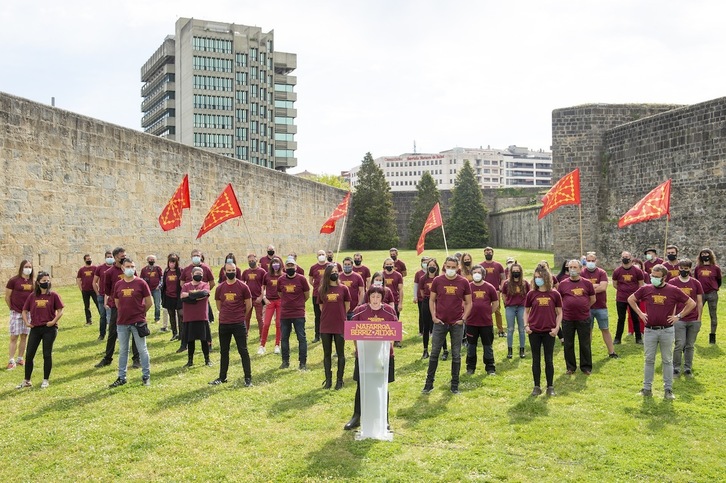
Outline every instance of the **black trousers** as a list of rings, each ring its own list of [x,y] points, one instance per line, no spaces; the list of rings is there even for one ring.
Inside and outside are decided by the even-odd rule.
[[[553,386],[554,369],[553,360],[553,355],[556,338],[551,336],[549,332],[540,333],[534,332],[529,335],[532,357],[532,370],[534,386],[540,387],[541,377],[541,353],[544,352],[546,382],[548,387]]]
[[[317,296],[312,297],[313,302],[314,314],[314,328],[315,338],[320,338],[320,325],[321,309],[319,303],[318,305],[318,300]]]
[[[628,302],[616,302],[617,314],[618,316],[615,340],[621,340],[623,334],[627,311],[630,310],[633,322],[633,327],[635,335],[637,341],[641,340],[641,327],[640,320],[636,312],[630,308]]]
[[[476,370],[477,360],[477,349],[478,341],[481,340],[483,347],[483,362],[485,366],[485,371],[490,372],[495,371],[495,363],[493,349],[494,334],[492,326],[473,326],[469,325],[465,327],[465,337],[467,341],[467,349],[466,364],[467,370]]]
[[[110,364],[113,359],[113,355],[115,351],[115,347],[118,336],[117,329],[117,308],[112,306],[110,319],[108,327],[108,334],[106,347],[106,351],[103,359]],[[138,363],[140,359],[139,353],[134,338],[132,338],[132,361]]]
[[[218,334],[220,347],[220,370],[219,377],[222,381],[226,379],[229,365],[229,356],[231,340],[234,336],[234,338],[242,364],[245,379],[251,378],[251,363],[247,345],[247,332],[245,323],[243,322],[232,324],[219,324]]]
[[[337,380],[342,381],[344,376],[345,362],[345,356],[344,349],[345,341],[342,334],[330,334],[322,333],[321,338],[324,354],[324,358],[323,360],[326,380],[332,380],[332,347],[334,341],[337,357]]]
[[[92,315],[90,309],[91,304],[96,305],[96,294],[94,290],[88,291],[82,291],[82,297],[84,306],[84,310],[85,318],[87,323],[92,323]]]
[[[44,369],[44,379],[49,379],[52,368],[52,348],[57,335],[57,326],[50,327],[46,326],[41,326],[37,327],[32,327],[28,337],[25,364],[25,379],[30,381],[34,366],[34,359],[38,348],[42,342],[43,349]]]
[[[562,329],[564,337],[564,356],[567,369],[574,372],[577,368],[577,360],[575,354],[575,336],[577,335],[579,345],[580,371],[592,371],[591,331],[589,319],[581,321],[562,320]]]

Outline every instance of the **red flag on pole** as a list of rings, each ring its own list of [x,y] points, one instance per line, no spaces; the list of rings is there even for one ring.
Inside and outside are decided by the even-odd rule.
[[[428,233],[436,228],[443,226],[443,221],[441,216],[440,207],[438,201],[431,210],[427,218],[416,246],[418,256],[424,251],[425,236]]]
[[[231,184],[228,184],[212,206],[207,214],[196,238],[198,239],[204,234],[220,224],[230,219],[242,216],[242,212]]]
[[[622,228],[629,225],[659,218],[667,214],[670,220],[670,201],[671,179],[668,180],[655,188],[650,192],[621,217],[618,223],[618,227]]]
[[[158,220],[163,231],[168,231],[181,226],[182,210],[190,208],[190,199],[188,179],[188,174],[185,174],[184,178],[163,210]]]
[[[542,199],[544,205],[541,209],[537,219],[540,219],[564,205],[573,204],[580,204],[580,186],[579,167],[562,178],[546,193]]]
[[[351,193],[349,191],[341,202],[336,208],[331,216],[322,226],[320,230],[320,234],[328,234],[334,232],[335,228],[335,221],[346,216],[348,210]]]

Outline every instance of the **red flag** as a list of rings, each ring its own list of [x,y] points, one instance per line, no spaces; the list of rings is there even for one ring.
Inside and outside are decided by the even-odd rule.
[[[181,183],[163,210],[158,220],[163,231],[168,231],[181,226],[182,213],[183,209],[190,208],[190,199],[188,179],[188,174],[185,175]]]
[[[656,219],[666,215],[670,218],[670,199],[671,179],[668,180],[655,188],[637,203],[627,212],[621,217],[618,223],[619,228],[649,220]]]
[[[580,204],[580,187],[579,168],[577,168],[563,177],[546,193],[542,199],[544,205],[541,209],[537,219],[541,219],[561,206],[571,204]]]
[[[231,184],[228,184],[212,206],[207,214],[196,238],[198,239],[204,234],[220,224],[230,219],[237,217],[242,216],[242,212]]]
[[[336,208],[331,216],[322,226],[320,230],[320,234],[328,234],[334,232],[335,228],[335,221],[346,216],[347,214],[350,198],[350,193],[349,191],[341,202]]]
[[[424,246],[425,238],[426,234],[435,229],[443,225],[440,209],[438,201],[431,210],[427,218],[416,246],[418,256],[424,251]]]

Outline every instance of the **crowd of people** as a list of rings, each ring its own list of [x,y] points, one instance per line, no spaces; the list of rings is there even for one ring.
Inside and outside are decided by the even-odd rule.
[[[439,361],[451,358],[450,392],[459,393],[462,344],[466,352],[466,374],[473,375],[477,369],[478,347],[481,341],[483,369],[489,376],[497,374],[493,345],[495,336],[506,338],[508,360],[514,357],[515,333],[519,358],[526,359],[526,339],[530,347],[534,397],[542,394],[541,371],[544,358],[545,394],[555,396],[553,352],[558,338],[562,345],[567,374],[592,374],[592,331],[596,321],[609,357],[618,358],[615,346],[623,343],[626,319],[636,344],[644,345],[644,380],[640,395],[651,397],[656,354],[660,347],[665,399],[673,399],[673,377],[693,377],[694,346],[706,303],[710,314],[709,343],[716,343],[718,291],[722,281],[715,254],[708,247],[700,251],[696,263],[679,256],[678,247],[669,244],[663,261],[653,247],[645,250],[642,262],[625,250],[611,277],[600,267],[595,252],[564,262],[559,273],[554,274],[545,260],[535,266],[531,280],[525,280],[523,266],[510,257],[504,265],[494,260],[494,248],[484,248],[484,260],[476,265],[470,252],[447,256],[441,265],[435,258],[423,257],[413,279],[413,300],[418,308],[418,330],[423,346],[422,359],[429,359],[423,394],[432,392]],[[402,314],[407,267],[392,247],[380,270],[372,273],[359,253],[335,263],[333,251],[318,250],[316,262],[306,271],[298,265],[296,253],[280,256],[270,244],[264,257],[247,254],[247,268],[238,267],[235,255],[229,252],[216,279],[199,249],[191,252],[191,263],[182,268],[179,254],[169,253],[163,268],[151,254],[141,270],[121,246],[105,254],[104,263],[95,266],[90,255],[85,254],[76,279],[82,297],[86,325],[93,325],[91,300],[99,313],[99,341],[106,341],[104,354],[96,368],[111,365],[119,341],[117,378],[108,387],[115,388],[126,384],[130,344],[133,368],[140,368],[142,385],[151,385],[150,358],[146,343],[148,313],[153,309],[153,320],[179,344],[178,353],[187,352],[186,368],[193,366],[197,340],[207,366],[211,366],[213,305],[218,318],[219,376],[208,384],[216,386],[227,382],[231,341],[233,337],[242,363],[245,386],[252,386],[252,369],[247,344],[254,318],[260,339],[257,355],[265,355],[272,319],[276,322],[274,353],[281,357],[280,369],[290,368],[290,337],[294,329],[298,343],[298,369],[307,370],[306,303],[311,297],[314,311],[314,343],[323,342],[324,389],[342,389],[346,367],[344,321],[397,321]],[[9,371],[23,365],[26,376],[18,388],[30,388],[35,356],[42,342],[44,372],[41,387],[48,388],[52,367],[52,350],[65,305],[51,287],[50,275],[42,270],[36,274],[31,260],[22,260],[17,274],[7,282],[5,300],[10,312]],[[617,324],[614,339],[609,328],[607,292],[611,280],[616,293]],[[354,416],[344,428],[351,429],[360,425],[360,388],[356,389]],[[394,354],[391,346],[389,382],[394,380]],[[354,380],[358,381],[358,364],[355,360]],[[337,365],[333,380],[333,348]]]

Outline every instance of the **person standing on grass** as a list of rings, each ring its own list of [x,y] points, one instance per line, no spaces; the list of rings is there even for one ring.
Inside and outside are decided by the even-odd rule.
[[[342,390],[345,364],[345,354],[344,349],[345,341],[343,337],[345,320],[347,320],[347,314],[350,309],[350,295],[347,287],[339,283],[339,275],[337,267],[330,263],[326,268],[318,291],[318,301],[321,307],[321,323],[320,330],[324,356],[323,361],[325,373],[324,389],[330,389],[332,385],[332,345],[335,344],[337,359],[337,374],[335,390]]]
[[[88,253],[83,256],[84,264],[77,272],[76,283],[81,293],[84,306],[84,313],[86,321],[86,325],[92,325],[92,317],[90,309],[91,301],[95,299],[96,294],[93,287],[94,273],[96,268],[93,264],[91,257]]]
[[[678,288],[665,282],[667,271],[665,267],[659,264],[653,267],[651,275],[651,284],[642,287],[627,298],[630,306],[645,323],[645,331],[643,337],[645,359],[643,387],[638,394],[647,397],[652,396],[652,384],[654,375],[656,352],[660,344],[662,368],[664,385],[664,399],[669,400],[676,399],[672,389],[673,375],[673,350],[675,334],[674,325],[677,321],[686,317],[692,310],[696,309],[696,304],[691,298]],[[638,305],[639,301],[645,301],[646,311],[642,311]],[[678,304],[685,304],[682,312],[677,312]]]
[[[126,384],[127,365],[130,339],[132,335],[140,356],[142,374],[142,382],[144,386],[150,386],[150,359],[145,338],[140,335],[136,324],[146,322],[146,314],[153,304],[151,292],[146,282],[136,276],[135,263],[129,258],[124,258],[123,265],[123,277],[115,284],[113,292],[114,306],[117,311],[117,318],[116,322],[119,342],[119,355],[118,378],[108,387],[113,388]]]
[[[264,277],[268,272],[257,264],[257,256],[252,252],[247,258],[249,268],[243,271],[241,280],[248,286],[252,296],[253,310],[258,326],[258,335],[261,336],[263,324],[263,289]],[[249,318],[246,323],[247,333],[249,336],[251,324],[252,313],[250,313]]]
[[[612,277],[613,285],[616,290],[616,303],[618,319],[614,344],[620,344],[624,329],[626,315],[628,308],[628,300],[631,295],[644,285],[644,275],[641,269],[634,266],[631,253],[624,250],[621,254],[621,259],[622,265],[614,270]],[[633,317],[634,332],[636,337],[636,344],[642,344],[640,324],[638,313],[631,310]]]
[[[347,315],[346,313],[347,321],[351,319],[354,309],[363,301],[365,294],[365,283],[360,275],[354,272],[353,271],[353,261],[351,257],[345,257],[343,261],[343,273],[339,273],[339,283],[347,287],[350,295],[350,305]]]
[[[16,364],[21,366],[25,365],[23,357],[26,349],[27,337],[30,331],[28,327],[24,322],[22,316],[23,308],[27,299],[33,292],[33,264],[28,260],[22,260],[18,270],[18,274],[12,277],[6,284],[5,297],[5,302],[10,311],[9,330],[10,334],[9,351],[9,361],[7,366],[7,370],[12,370],[16,368]]]
[[[529,337],[532,356],[532,370],[534,385],[531,395],[535,397],[542,394],[541,385],[541,359],[543,353],[545,364],[545,375],[547,384],[546,395],[551,396],[556,395],[553,385],[554,371],[553,356],[554,346],[562,320],[562,300],[560,294],[552,288],[552,275],[547,267],[541,264],[534,271],[534,288],[526,295],[524,318],[525,330]]]
[[[458,260],[454,257],[447,257],[444,266],[445,273],[435,278],[431,286],[429,305],[434,323],[432,349],[425,385],[422,392],[426,395],[432,391],[440,352],[447,334],[451,333],[451,346],[452,358],[450,391],[455,394],[459,394],[459,379],[461,362],[460,351],[463,335],[463,325],[470,313],[472,305],[472,298],[470,285],[464,278],[456,274],[458,266]]]
[[[423,352],[422,359],[427,359],[430,357],[429,352],[429,342],[434,326],[432,314],[430,307],[430,299],[431,287],[435,278],[440,275],[440,268],[435,258],[430,258],[427,263],[426,271],[426,275],[421,278],[419,282],[419,298],[421,301],[421,306],[423,322]],[[442,347],[443,351],[442,360],[448,360],[448,350],[445,336]]]
[[[57,293],[51,291],[50,275],[46,272],[40,271],[36,280],[34,291],[27,297],[22,310],[22,319],[25,325],[30,330],[28,339],[27,356],[25,363],[25,380],[16,388],[20,389],[32,386],[31,378],[34,367],[34,359],[38,348],[42,341],[44,365],[44,373],[41,388],[48,388],[52,366],[52,354],[53,344],[56,338],[58,329],[58,321],[62,317],[64,305]]]
[[[577,359],[575,355],[575,336],[577,336],[579,349],[580,370],[586,375],[590,375],[592,370],[591,330],[590,323],[590,310],[596,299],[594,287],[589,280],[581,276],[582,266],[579,260],[573,259],[568,262],[567,266],[569,277],[561,281],[558,287],[558,291],[561,295],[563,316],[562,325],[562,330],[564,337],[564,356],[568,375],[574,374],[577,369]]]
[[[236,278],[236,264],[227,262],[224,267],[225,271],[225,281],[217,286],[215,293],[215,302],[218,310],[219,321],[220,367],[219,377],[208,384],[217,385],[227,382],[227,374],[229,363],[229,355],[232,336],[233,336],[241,359],[244,375],[244,386],[251,387],[251,365],[249,353],[247,347],[247,330],[245,321],[249,319],[253,307],[251,291],[244,282]]]
[[[163,307],[167,310],[172,332],[172,336],[169,342],[182,339],[182,343],[177,353],[186,352],[186,338],[183,323],[182,311],[180,298],[181,288],[181,270],[179,267],[179,255],[175,253],[170,253],[167,258],[167,267],[163,270],[161,290]]]
[[[317,262],[311,266],[308,272],[309,283],[313,289],[313,295],[312,300],[314,312],[314,325],[315,329],[313,343],[319,342],[320,326],[320,306],[317,299],[319,286],[323,276],[325,269],[329,262],[327,260],[325,250],[317,250]]]
[[[500,263],[493,260],[494,249],[491,247],[485,247],[484,252],[485,260],[480,263],[486,272],[484,280],[491,284],[500,290],[505,279],[504,268]],[[498,305],[495,312],[495,319],[499,337],[505,337],[505,333],[503,328],[501,312],[501,307]]]
[[[395,262],[393,258],[388,258],[384,260],[382,274],[385,286],[391,290],[394,300],[394,306],[397,316],[399,319],[403,308],[403,300],[404,296],[403,287],[403,278],[404,274],[396,270]],[[394,341],[394,347],[402,347],[401,341]],[[391,252],[397,254],[397,250],[392,247]],[[405,266],[404,264],[403,269],[405,274]]]
[[[417,306],[419,315],[418,319],[419,323],[419,336],[423,336],[423,320],[422,301],[419,295],[420,293],[420,284],[422,278],[426,277],[428,262],[430,258],[426,256],[421,258],[421,269],[416,272],[414,276],[413,289],[413,301]]]
[[[595,302],[590,308],[590,316],[589,320],[591,332],[594,326],[596,320],[600,330],[610,358],[617,359],[618,355],[615,352],[611,334],[609,330],[609,320],[607,306],[607,288],[609,279],[607,273],[602,269],[597,266],[597,257],[594,251],[586,253],[586,265],[581,271],[580,276],[588,280],[592,283],[595,293]]]
[[[274,354],[280,354],[281,326],[281,308],[280,297],[278,291],[278,282],[284,273],[282,269],[282,260],[277,256],[273,256],[268,267],[268,271],[263,279],[263,299],[266,308],[264,315],[263,326],[260,343],[260,347],[257,352],[259,356],[264,354],[273,315],[275,319],[276,328]]]
[[[682,359],[685,377],[692,377],[694,349],[696,339],[701,327],[701,321],[703,306],[703,289],[699,281],[690,276],[693,264],[690,259],[685,258],[679,261],[679,277],[669,279],[668,283],[679,288],[696,303],[696,308],[675,323],[675,347],[673,357],[673,371],[674,377],[679,377],[681,370]],[[678,304],[676,311],[681,313],[685,307],[685,304]]]
[[[694,277],[701,283],[704,292],[703,297],[703,302],[708,304],[710,319],[710,323],[709,344],[716,344],[716,333],[718,322],[717,317],[718,291],[722,283],[722,277],[721,270],[717,263],[716,257],[713,251],[709,248],[704,248],[700,252],[696,267],[694,271]]]
[[[211,332],[209,322],[209,309],[208,304],[210,292],[210,284],[204,281],[204,269],[200,266],[194,266],[191,271],[191,281],[186,283],[182,286],[180,296],[183,308],[183,322],[186,326],[186,337],[188,360],[184,367],[189,368],[193,366],[193,359],[195,351],[195,341],[199,339],[206,366],[212,365],[209,355],[209,346],[208,342],[211,338]]]
[[[298,274],[296,268],[297,264],[293,256],[288,256],[285,266],[285,276],[278,278],[278,293],[280,297],[281,309],[281,330],[282,334],[281,345],[281,352],[282,362],[279,369],[285,369],[289,367],[289,361],[290,353],[289,340],[293,327],[299,344],[299,370],[307,370],[306,362],[307,358],[307,343],[305,331],[305,305],[310,296],[310,286],[304,275]]]
[[[503,283],[502,292],[504,298],[505,314],[507,322],[507,345],[508,349],[507,358],[511,359],[513,355],[513,338],[516,322],[519,338],[519,354],[520,358],[525,358],[525,333],[524,322],[525,300],[527,294],[530,290],[530,284],[524,279],[522,266],[514,261],[509,268],[508,279]]]
[[[465,334],[467,342],[467,355],[466,360],[467,374],[471,375],[475,373],[477,361],[477,350],[478,340],[481,339],[483,347],[483,362],[485,366],[485,370],[488,375],[495,375],[495,359],[492,345],[494,338],[492,314],[498,303],[498,290],[483,279],[484,273],[484,268],[478,265],[471,269],[472,280],[470,286],[472,301],[472,308],[466,321],[465,328]],[[467,254],[462,254],[463,260]]]
[[[147,283],[151,292],[154,304],[154,323],[158,323],[161,317],[161,292],[159,287],[161,283],[161,278],[163,274],[162,268],[156,265],[156,255],[148,255],[146,259],[147,265],[141,269],[140,277]],[[164,333],[169,329],[165,326],[161,329]]]
[[[394,263],[394,268],[396,272],[400,273],[401,277],[403,278],[407,276],[407,269],[406,265],[403,261],[398,258],[398,249],[394,247],[389,250],[389,254],[390,258]]]
[[[103,341],[105,338],[108,325],[110,322],[110,310],[107,310],[105,304],[105,297],[104,293],[105,287],[104,275],[107,270],[112,267],[114,263],[114,259],[111,251],[105,251],[105,263],[97,266],[94,273],[93,286],[96,296],[98,310],[100,315],[99,328],[99,334],[98,341]]]
[[[666,248],[666,260],[663,264],[666,268],[668,272],[667,280],[678,277],[680,269],[678,259],[678,247],[675,245],[668,245]]]
[[[365,283],[365,290],[369,289],[371,282],[371,274],[370,269],[366,266],[362,264],[363,258],[362,253],[355,253],[353,259],[353,271],[358,274],[362,277]]]

